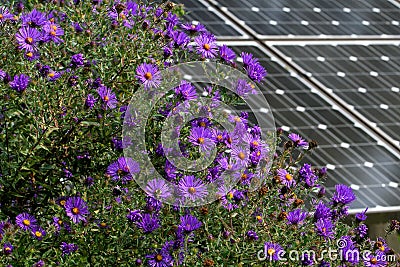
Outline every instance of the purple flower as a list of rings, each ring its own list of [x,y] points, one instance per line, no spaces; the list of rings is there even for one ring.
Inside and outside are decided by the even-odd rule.
[[[19,45],[19,49],[23,49],[29,52],[33,52],[37,51],[37,47],[36,44],[40,41],[42,40],[42,36],[40,32],[34,28],[27,27],[23,27],[19,29],[18,33],[16,33],[16,38]]]
[[[378,252],[374,254],[371,254],[373,253],[367,255],[366,259],[364,259],[364,266],[369,267],[384,267],[388,266],[387,261],[384,260],[388,257],[382,252]]]
[[[290,139],[294,142],[295,146],[303,147],[308,146],[308,142],[307,142],[299,135],[295,133],[291,133],[288,135],[289,139]]]
[[[37,28],[43,26],[46,22],[47,20],[45,14],[36,10],[37,9],[33,9],[30,13],[26,14],[24,14],[21,18],[22,22],[22,26],[27,26],[33,28]]]
[[[293,187],[296,183],[296,182],[291,174],[284,169],[278,169],[277,171],[277,175],[281,183],[289,188]]]
[[[368,232],[368,228],[365,224],[361,224],[361,225],[356,228],[355,227],[355,232],[358,237],[363,238],[367,236]]]
[[[247,98],[250,94],[254,94],[256,91],[254,90],[254,86],[253,86],[245,80],[243,79],[238,79],[237,84],[235,88],[236,93],[240,96],[244,98]]]
[[[153,87],[156,88],[160,85],[161,81],[161,75],[159,71],[157,66],[152,64],[142,63],[144,64],[139,65],[136,70],[136,78],[143,84],[145,89],[148,89]]]
[[[157,199],[165,199],[169,198],[172,194],[171,195],[171,190],[168,185],[164,179],[153,179],[148,182],[146,188],[145,187],[145,192],[151,196]]]
[[[160,227],[159,223],[159,219],[156,214],[149,214],[145,213],[147,214],[143,214],[140,219],[136,224],[138,228],[142,229],[144,233],[150,233],[154,231]]]
[[[241,59],[242,58],[244,66],[245,67],[252,65],[256,63],[258,63],[258,59],[254,58],[253,55],[254,54],[243,52],[240,55]]]
[[[12,81],[9,83],[10,87],[18,92],[21,92],[25,90],[28,86],[30,81],[30,77],[28,75],[24,74],[19,74],[21,75],[15,75],[13,81]]]
[[[235,58],[236,58],[236,54],[235,53],[232,49],[225,45],[223,45],[219,47],[219,49],[220,57],[227,62],[232,63]]]
[[[35,263],[32,267],[44,267],[45,266],[45,262],[43,260],[39,260],[39,261]]]
[[[171,34],[171,36],[174,42],[174,46],[183,48],[190,42],[190,38],[188,37],[186,33],[179,31],[173,31]]]
[[[259,238],[256,232],[252,230],[249,230],[246,234],[247,237],[251,240],[255,240],[255,241],[259,239]]]
[[[331,214],[331,212],[330,208],[326,206],[323,202],[319,202],[316,206],[316,210],[314,214],[314,218],[315,220],[329,218]]]
[[[179,190],[183,197],[192,201],[196,201],[196,200],[205,198],[207,195],[207,191],[206,187],[202,181],[194,176],[190,175],[192,176],[184,176],[182,180],[180,180],[178,186],[179,186]]]
[[[32,235],[38,240],[42,240],[43,238],[46,234],[45,230],[44,229],[40,227],[37,227],[31,231]]]
[[[142,216],[139,210],[128,210],[128,214],[126,216],[128,220],[135,223],[139,222],[142,218]]]
[[[360,256],[360,252],[356,246],[355,247],[355,242],[352,240],[350,236],[342,236],[338,242],[337,243],[339,246],[342,260],[350,263],[355,264],[359,262]]]
[[[239,166],[243,167],[248,165],[248,160],[249,156],[248,149],[246,149],[246,147],[234,145],[231,149],[231,160]]]
[[[303,224],[303,223],[306,218],[308,214],[307,212],[304,212],[300,209],[296,209],[296,210],[289,212],[287,216],[288,224],[299,225]]]
[[[195,38],[194,40],[196,44],[197,49],[197,53],[201,55],[202,57],[207,58],[215,58],[217,54],[218,46],[217,47],[215,36],[209,33],[203,33]]]
[[[52,41],[55,43],[60,43],[64,41],[58,36],[62,36],[64,35],[64,31],[60,26],[56,24],[51,22],[47,22],[43,27],[44,37],[43,35],[43,40],[46,41],[46,42],[51,40]]]
[[[69,216],[75,224],[80,223],[78,222],[82,221],[86,222],[85,214],[86,215],[90,214],[86,203],[82,198],[78,197],[69,197],[66,202],[65,204],[65,208],[67,216]]]
[[[161,201],[150,196],[147,196],[146,199],[146,204],[145,209],[149,212],[156,212],[160,211],[163,205]]]
[[[351,188],[347,186],[342,184],[339,184],[335,186],[336,191],[334,194],[332,198],[333,204],[348,204],[355,200],[356,198]]]
[[[79,53],[80,54],[76,54],[71,57],[71,64],[69,64],[73,67],[78,68],[76,67],[81,67],[85,65],[83,54]]]
[[[163,248],[155,253],[146,255],[146,257],[148,260],[148,266],[153,267],[167,267],[172,266],[174,265],[174,261],[170,253],[170,248],[169,244],[167,244],[163,246]]]
[[[327,238],[332,238],[334,237],[334,233],[333,229],[334,227],[330,219],[318,219],[318,220],[315,224],[317,234],[320,236]]]
[[[210,130],[206,128],[202,127],[192,127],[190,131],[190,136],[189,134],[188,140],[194,145],[199,146],[202,151],[209,151],[214,147],[214,143],[211,138],[212,138],[212,134]]]
[[[3,251],[5,255],[10,255],[12,252],[14,248],[14,246],[9,242],[5,242],[7,243],[4,243],[3,247]]]
[[[6,7],[0,7],[0,23],[4,22],[5,21],[13,18],[13,13],[12,15]]]
[[[189,214],[185,215],[180,217],[181,224],[178,226],[186,232],[190,232],[194,231],[198,229],[202,226],[202,223],[195,217]]]
[[[305,181],[306,185],[309,187],[313,187],[317,179],[317,176],[316,176],[311,168],[311,165],[306,163],[302,167],[299,171],[299,177],[300,181]]]
[[[245,69],[248,76],[251,80],[255,81],[260,82],[264,79],[267,74],[267,73],[265,69],[261,64],[257,62],[246,67]]]
[[[361,222],[366,220],[367,218],[366,211],[367,213],[368,208],[366,208],[363,212],[359,213],[356,214],[355,217],[358,222]]]
[[[97,101],[97,100],[92,94],[88,94],[88,95],[85,101],[85,105],[90,109],[92,109]]]
[[[115,95],[111,90],[112,89],[105,87],[107,86],[101,86],[101,87],[97,89],[97,93],[98,93],[103,103],[102,108],[106,110],[109,109],[113,109],[117,106],[118,102],[118,101]]]
[[[120,181],[121,179],[122,183],[127,183],[127,182],[132,180],[132,177],[131,172],[135,174],[140,172],[140,167],[138,163],[132,159],[130,158],[121,157],[116,161],[114,162],[109,165],[106,171],[106,175],[111,177],[111,179],[115,182]]]
[[[61,245],[62,255],[65,256],[63,255],[68,255],[78,250],[78,246],[76,244],[72,243],[70,243],[62,242]]]
[[[267,260],[272,261],[279,261],[283,255],[282,254],[284,251],[282,247],[279,244],[270,242],[265,242],[264,245],[264,254]]]
[[[175,93],[179,96],[180,96],[185,100],[192,100],[197,98],[197,95],[195,87],[190,83],[184,80],[183,80],[178,87],[175,88]]]
[[[21,229],[25,230],[29,230],[34,228],[37,226],[37,222],[34,216],[31,215],[27,213],[23,213],[16,216],[16,223]]]
[[[186,24],[181,24],[181,28],[187,31],[191,34],[197,33],[200,32],[205,32],[206,30],[205,26],[199,23],[196,24],[192,23],[184,23]]]

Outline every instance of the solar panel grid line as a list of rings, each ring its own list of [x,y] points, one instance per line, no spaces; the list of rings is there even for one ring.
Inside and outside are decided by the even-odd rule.
[[[323,97],[327,101],[331,102],[333,106],[334,105],[338,104],[345,112],[347,116],[356,118],[359,123],[365,124],[369,126],[368,129],[365,127],[363,127],[365,131],[379,139],[390,145],[390,150],[400,158],[400,148],[396,142],[392,140],[391,136],[390,136],[383,131],[373,126],[369,120],[364,116],[356,110],[350,110],[346,102],[345,102],[330,90],[322,83],[314,77],[307,78],[316,85],[316,89],[321,92]],[[303,68],[294,62],[290,62],[291,67],[303,74],[306,72]],[[278,55],[282,58],[285,58],[285,55],[274,46],[271,46],[271,49]]]

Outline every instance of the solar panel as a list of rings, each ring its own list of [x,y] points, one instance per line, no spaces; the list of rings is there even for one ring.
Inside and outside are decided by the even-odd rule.
[[[380,36],[385,35],[389,36],[400,35],[400,4],[393,0],[356,0],[350,1],[346,0],[336,1],[304,0],[292,1],[293,0],[265,1],[251,0],[245,1],[215,0],[212,2],[221,7],[221,10],[233,16],[237,23],[242,24],[244,23],[251,32],[259,38],[271,38],[271,36],[332,36]]]
[[[326,185],[328,193],[333,194],[335,184],[342,183],[352,186],[358,198],[357,202],[353,203],[351,208],[362,208],[366,206],[373,207],[379,206],[386,207],[400,204],[400,191],[398,187],[399,180],[398,176],[400,172],[399,157],[382,146],[378,145],[378,141],[366,133],[362,127],[355,127],[355,121],[347,116],[344,112],[337,109],[306,81],[297,75],[286,70],[283,64],[275,59],[263,48],[252,42],[228,42],[237,53],[244,51],[249,52],[260,58],[260,61],[269,72],[266,83],[261,87],[272,109],[276,122],[276,126],[288,131],[294,131],[308,138],[317,140],[320,148],[306,160],[319,167],[326,166],[329,170],[329,178]],[[386,192],[382,194],[376,194],[378,189]]]
[[[400,78],[400,45],[383,45],[366,43],[362,45],[279,45],[275,47],[292,60],[309,76],[311,76],[322,83],[327,89],[345,102],[353,109],[361,114],[368,120],[372,127],[378,127],[392,139],[397,146],[400,146],[400,95],[398,85]]]
[[[182,20],[185,20],[191,22],[193,21],[198,22],[206,26],[209,31],[220,38],[229,39],[233,38],[238,39],[245,39],[249,37],[245,34],[238,28],[233,23],[214,8],[209,5],[206,1],[177,0],[173,3],[183,4],[185,9],[186,13]]]

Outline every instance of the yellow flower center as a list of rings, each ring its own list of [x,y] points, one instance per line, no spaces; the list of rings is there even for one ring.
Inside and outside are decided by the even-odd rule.
[[[121,13],[120,16],[124,21],[126,18],[126,16],[125,15]]]
[[[55,73],[54,72],[51,72],[47,75],[51,78],[55,76]]]
[[[9,247],[5,247],[5,251],[11,251],[11,248]]]
[[[228,200],[229,199],[233,199],[233,193],[231,192],[230,191],[227,195]]]
[[[42,233],[40,231],[36,231],[35,234],[35,236],[39,238],[42,237]]]
[[[199,137],[197,141],[199,142],[197,143],[204,144],[205,139],[200,137],[200,139]]]
[[[324,226],[322,229],[323,234],[324,233],[326,233],[326,228]]]
[[[33,58],[33,53],[32,52],[28,52],[27,54],[26,52],[26,56],[31,58],[32,56]]]
[[[50,34],[50,35],[55,36],[56,36],[56,32],[55,31],[51,31]]]
[[[293,179],[292,174],[291,176],[288,172],[285,176],[285,179],[289,181],[291,181]]]
[[[163,257],[161,256],[163,255],[157,254],[155,258],[157,262],[158,260],[158,262],[162,261]]]
[[[103,222],[101,223],[100,224],[101,227],[106,227],[108,225],[104,222]]]
[[[72,209],[72,213],[76,215],[77,214],[79,214],[79,208],[75,207]]]
[[[258,216],[257,214],[256,219],[260,221],[262,218],[259,214]]]
[[[104,101],[109,101],[109,97],[110,96],[106,95],[103,97]]]
[[[256,141],[254,141],[252,142],[253,146],[258,146],[260,144]]]
[[[271,248],[267,250],[267,253],[270,257],[271,256],[277,251],[275,249]]]
[[[237,116],[234,118],[234,121],[239,122],[241,122],[241,118]]]
[[[370,261],[372,264],[376,264],[377,263],[377,259],[374,257],[373,258],[372,257]]]
[[[202,121],[199,123],[200,128],[201,127],[206,127],[206,123]]]
[[[53,23],[54,23],[55,19],[53,18],[52,17],[49,21]]]
[[[152,74],[150,72],[146,72],[144,76],[147,80],[151,80],[152,78]]]
[[[258,150],[256,154],[258,155],[256,156],[258,156],[262,155],[261,154],[260,150],[259,152]]]
[[[0,19],[3,19],[3,14],[0,14]]]
[[[241,176],[242,181],[243,180],[247,179],[247,174],[243,173]]]
[[[55,32],[57,30],[57,26],[56,25],[52,25],[51,29],[52,28]]]
[[[223,138],[223,136],[222,135],[218,135],[217,138],[218,140],[222,140]]]
[[[31,223],[30,220],[26,219],[24,221],[23,219],[23,224],[26,226],[30,226]]]
[[[193,187],[189,187],[188,191],[190,194],[194,194],[196,191],[197,190]]]
[[[65,200],[61,200],[60,203],[61,206],[64,206],[66,202]]]
[[[203,45],[203,48],[207,51],[209,51],[211,47],[210,46],[210,45],[206,43],[206,44]]]
[[[241,152],[238,154],[238,157],[242,160],[246,159],[245,158],[245,153]]]
[[[383,247],[382,245],[379,249],[379,250],[384,251],[385,249],[384,245]]]
[[[29,37],[26,37],[25,41],[27,42],[25,43],[32,44],[33,42],[33,38]]]
[[[63,222],[62,220],[58,220],[57,224],[58,222],[58,226],[59,224],[60,226],[64,223]]]

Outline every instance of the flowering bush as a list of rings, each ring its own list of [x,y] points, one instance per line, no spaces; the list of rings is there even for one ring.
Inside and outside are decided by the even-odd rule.
[[[356,215],[351,225],[343,224],[349,205],[355,198],[351,188],[337,184],[335,194],[327,200],[323,184],[327,176],[326,169],[316,169],[301,160],[316,147],[316,142],[307,140],[294,133],[284,136],[282,131],[263,133],[264,129],[253,123],[254,117],[251,112],[226,113],[218,120],[213,111],[226,105],[238,107],[257,93],[257,85],[266,77],[266,71],[252,54],[242,52],[238,63],[236,53],[227,46],[217,44],[214,36],[201,24],[182,23],[180,19],[181,8],[168,2],[157,6],[134,2],[84,1],[75,0],[70,2],[22,5],[0,6],[0,52],[2,59],[0,74],[0,159],[0,221],[1,266],[8,266],[180,266],[263,266],[269,262],[273,265],[308,266],[387,266],[393,253],[383,238],[371,241],[367,235],[365,212]],[[139,95],[155,96],[165,84],[165,68],[196,60],[209,69],[208,61],[224,65],[243,73],[244,78],[235,78],[230,90],[221,86],[196,84],[187,79],[167,80],[178,83],[155,102],[146,121],[140,121],[141,108],[146,107],[148,98],[135,98]],[[163,125],[170,120],[172,132],[167,138],[178,138],[176,149],[162,143]],[[177,153],[189,162],[195,162],[188,168],[178,168],[174,159]],[[185,119],[187,106],[194,103],[200,117]],[[158,179],[141,160],[144,154],[161,175]],[[145,132],[145,146],[139,148],[135,127]],[[392,220],[388,233],[400,229],[400,223]],[[324,255],[324,250],[338,249],[336,258]],[[288,258],[289,250],[301,253],[297,258]],[[208,167],[195,169],[206,161]],[[199,101],[202,94],[208,101]]]

